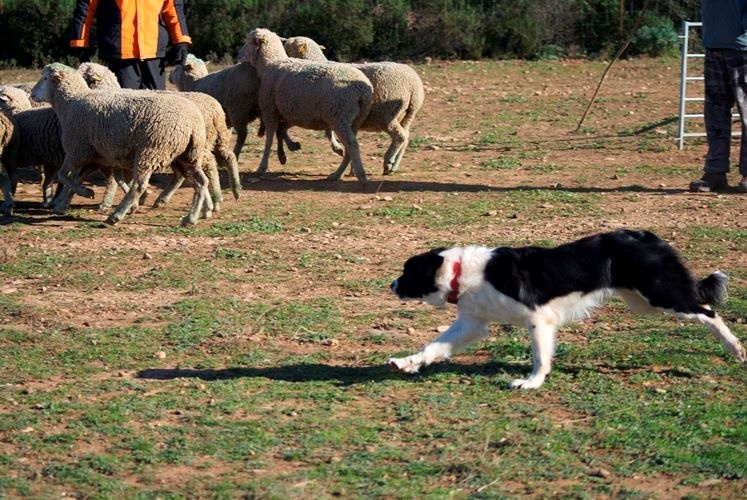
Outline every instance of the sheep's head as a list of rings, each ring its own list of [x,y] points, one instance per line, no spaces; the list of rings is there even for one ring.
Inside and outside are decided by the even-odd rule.
[[[32,105],[28,95],[24,90],[10,86],[0,86],[0,110],[12,114],[14,114],[31,108]]]
[[[325,61],[327,60],[322,51],[325,50],[325,47],[317,43],[313,39],[306,37],[292,37],[285,40],[283,43],[285,51],[289,57],[308,60]]]
[[[86,86],[82,76],[77,73],[75,69],[60,63],[53,63],[45,66],[42,70],[41,78],[34,86],[31,92],[32,99],[41,102],[47,102],[52,103],[55,89],[61,85],[64,81],[76,78],[80,79],[75,83],[81,83]]]
[[[108,68],[100,64],[90,62],[86,62],[79,65],[77,72],[82,75],[88,86],[92,89],[113,89],[120,88],[120,85],[114,73]]]
[[[191,83],[203,77],[208,75],[207,63],[206,62],[190,53],[185,61],[184,65],[176,65],[169,76],[169,82],[177,86],[178,89],[183,91],[189,89],[185,87],[185,83]]]
[[[278,35],[267,29],[258,28],[248,33],[246,41],[239,53],[239,60],[242,62],[247,62],[255,66],[259,60],[260,52],[262,55],[262,59],[265,61],[287,58],[282,43],[281,39]]]

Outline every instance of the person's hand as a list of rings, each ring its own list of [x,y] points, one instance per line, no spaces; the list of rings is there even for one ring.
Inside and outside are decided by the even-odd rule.
[[[79,60],[79,63],[83,63],[90,62],[91,52],[90,48],[84,47],[74,47],[70,49],[71,55]]]
[[[185,42],[177,43],[174,48],[174,63],[177,65],[184,65],[186,62],[189,50],[189,44]]]

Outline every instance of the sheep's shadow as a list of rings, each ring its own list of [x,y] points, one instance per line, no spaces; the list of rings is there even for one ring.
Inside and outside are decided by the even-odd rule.
[[[587,186],[573,187],[546,185],[492,186],[476,183],[422,181],[372,177],[363,185],[353,178],[336,181],[299,172],[285,171],[277,173],[270,173],[260,176],[250,173],[241,172],[242,189],[249,191],[276,192],[303,191],[356,193],[365,194],[412,192],[465,192],[470,193],[487,192],[496,193],[552,191],[574,193],[624,193],[628,192],[670,194],[687,193],[687,188],[651,187],[633,184],[625,186],[609,187]]]
[[[49,226],[49,223],[58,222],[62,225],[62,223],[71,222],[86,223],[97,222],[96,220],[82,217],[78,215],[53,213],[49,208],[43,207],[42,202],[17,201],[14,205],[14,213],[11,215],[6,215],[0,216],[0,226],[8,225],[18,223],[28,225],[44,224]],[[89,208],[91,207],[80,205],[74,205],[70,208]]]
[[[136,373],[136,378],[154,380],[170,380],[184,378],[194,378],[206,381],[216,381],[243,378],[262,378],[271,380],[298,383],[317,381],[332,382],[340,386],[347,386],[375,382],[382,382],[395,379],[415,382],[445,373],[461,376],[490,376],[507,374],[512,377],[525,374],[528,368],[526,365],[497,362],[493,361],[488,363],[464,364],[446,362],[424,367],[419,374],[410,375],[395,371],[386,365],[352,366],[339,366],[320,364],[297,364],[263,368],[235,367],[220,369],[160,368],[146,369]]]

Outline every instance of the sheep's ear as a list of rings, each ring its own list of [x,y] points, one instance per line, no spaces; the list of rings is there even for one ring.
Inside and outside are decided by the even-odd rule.
[[[325,49],[326,51],[326,47],[322,45],[318,45],[320,49],[324,51]]]
[[[10,101],[9,100],[8,96],[4,94],[0,94],[0,101],[6,102]]]
[[[279,37],[280,41],[283,43],[285,43],[288,39],[284,37]]]

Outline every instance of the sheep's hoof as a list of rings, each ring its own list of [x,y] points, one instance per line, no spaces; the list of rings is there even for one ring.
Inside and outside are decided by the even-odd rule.
[[[82,196],[89,199],[93,199],[95,198],[95,194],[93,190],[89,188],[85,187],[81,188],[81,196]]]
[[[181,227],[192,227],[196,225],[196,222],[191,220],[189,216],[182,218],[181,225]]]
[[[8,203],[4,203],[0,208],[0,213],[7,216],[13,215],[13,211],[14,207],[13,205]]]
[[[297,151],[301,149],[301,144],[298,142],[293,141],[289,141],[286,145],[290,151]]]
[[[116,225],[120,220],[119,218],[114,215],[110,215],[106,220],[106,224],[111,225]]]
[[[113,206],[109,203],[110,204],[106,204],[102,203],[103,204],[99,204],[97,208],[99,212],[100,211],[108,211]]]
[[[285,165],[287,161],[287,158],[285,154],[278,153],[278,159],[281,165]]]
[[[338,173],[332,173],[326,177],[326,180],[331,181],[340,181],[342,176],[337,174]]]

